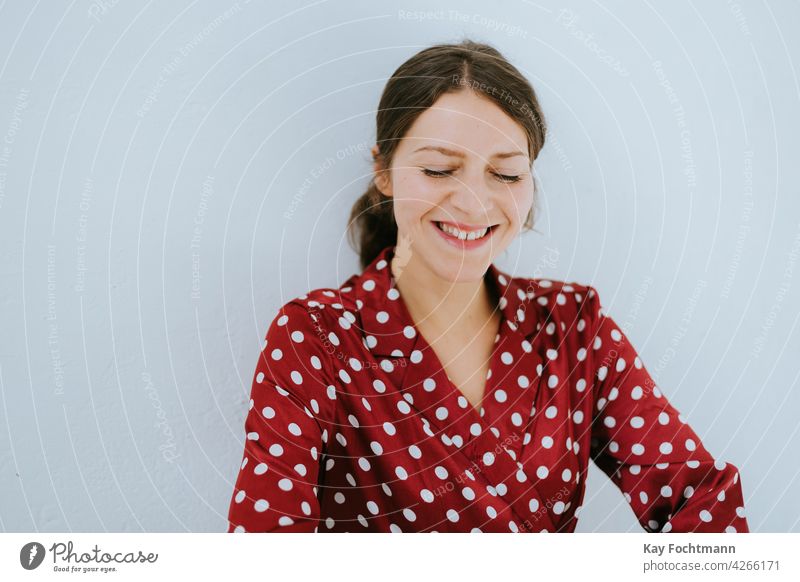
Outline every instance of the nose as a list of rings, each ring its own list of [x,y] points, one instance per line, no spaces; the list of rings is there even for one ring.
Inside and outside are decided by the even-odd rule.
[[[457,182],[449,199],[454,214],[453,218],[464,222],[475,223],[479,223],[486,222],[493,211],[494,205],[491,192],[477,181],[474,180],[470,181]]]

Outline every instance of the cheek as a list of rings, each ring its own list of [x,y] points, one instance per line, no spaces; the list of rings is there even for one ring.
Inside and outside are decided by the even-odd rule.
[[[393,202],[396,221],[399,226],[406,225],[413,228],[425,215],[438,207],[442,195],[436,185],[431,183],[431,179],[423,175],[418,170],[410,170],[396,171],[393,183]]]
[[[527,187],[512,188],[510,194],[506,199],[506,212],[508,216],[513,217],[516,222],[522,224],[527,217],[528,213],[532,206],[534,197],[533,186]]]

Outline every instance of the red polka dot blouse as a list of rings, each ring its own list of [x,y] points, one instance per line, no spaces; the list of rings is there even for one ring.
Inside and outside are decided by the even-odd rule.
[[[255,372],[246,420],[244,452],[229,510],[229,532],[574,532],[584,496],[586,472],[590,459],[613,481],[633,510],[641,526],[648,532],[748,532],[740,476],[736,466],[713,458],[692,429],[654,383],[627,337],[602,309],[596,290],[591,286],[544,279],[510,277],[491,264],[484,279],[496,295],[502,315],[480,408],[474,408],[450,380],[431,347],[416,329],[389,268],[395,247],[388,247],[360,274],[351,276],[339,289],[316,289],[283,305],[269,328]]]

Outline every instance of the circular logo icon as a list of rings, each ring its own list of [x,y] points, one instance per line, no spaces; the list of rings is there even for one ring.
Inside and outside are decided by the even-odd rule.
[[[23,546],[20,552],[20,562],[23,568],[27,570],[32,570],[38,567],[43,562],[46,553],[43,545],[37,542],[29,542]]]

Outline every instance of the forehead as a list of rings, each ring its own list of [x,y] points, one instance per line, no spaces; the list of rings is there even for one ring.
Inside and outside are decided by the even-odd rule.
[[[489,98],[483,97],[467,89],[454,93],[444,94],[429,108],[419,115],[407,132],[400,146],[408,153],[423,145],[435,145],[462,150],[468,156],[488,157],[496,152],[518,150],[528,153],[527,136],[522,126]]]

